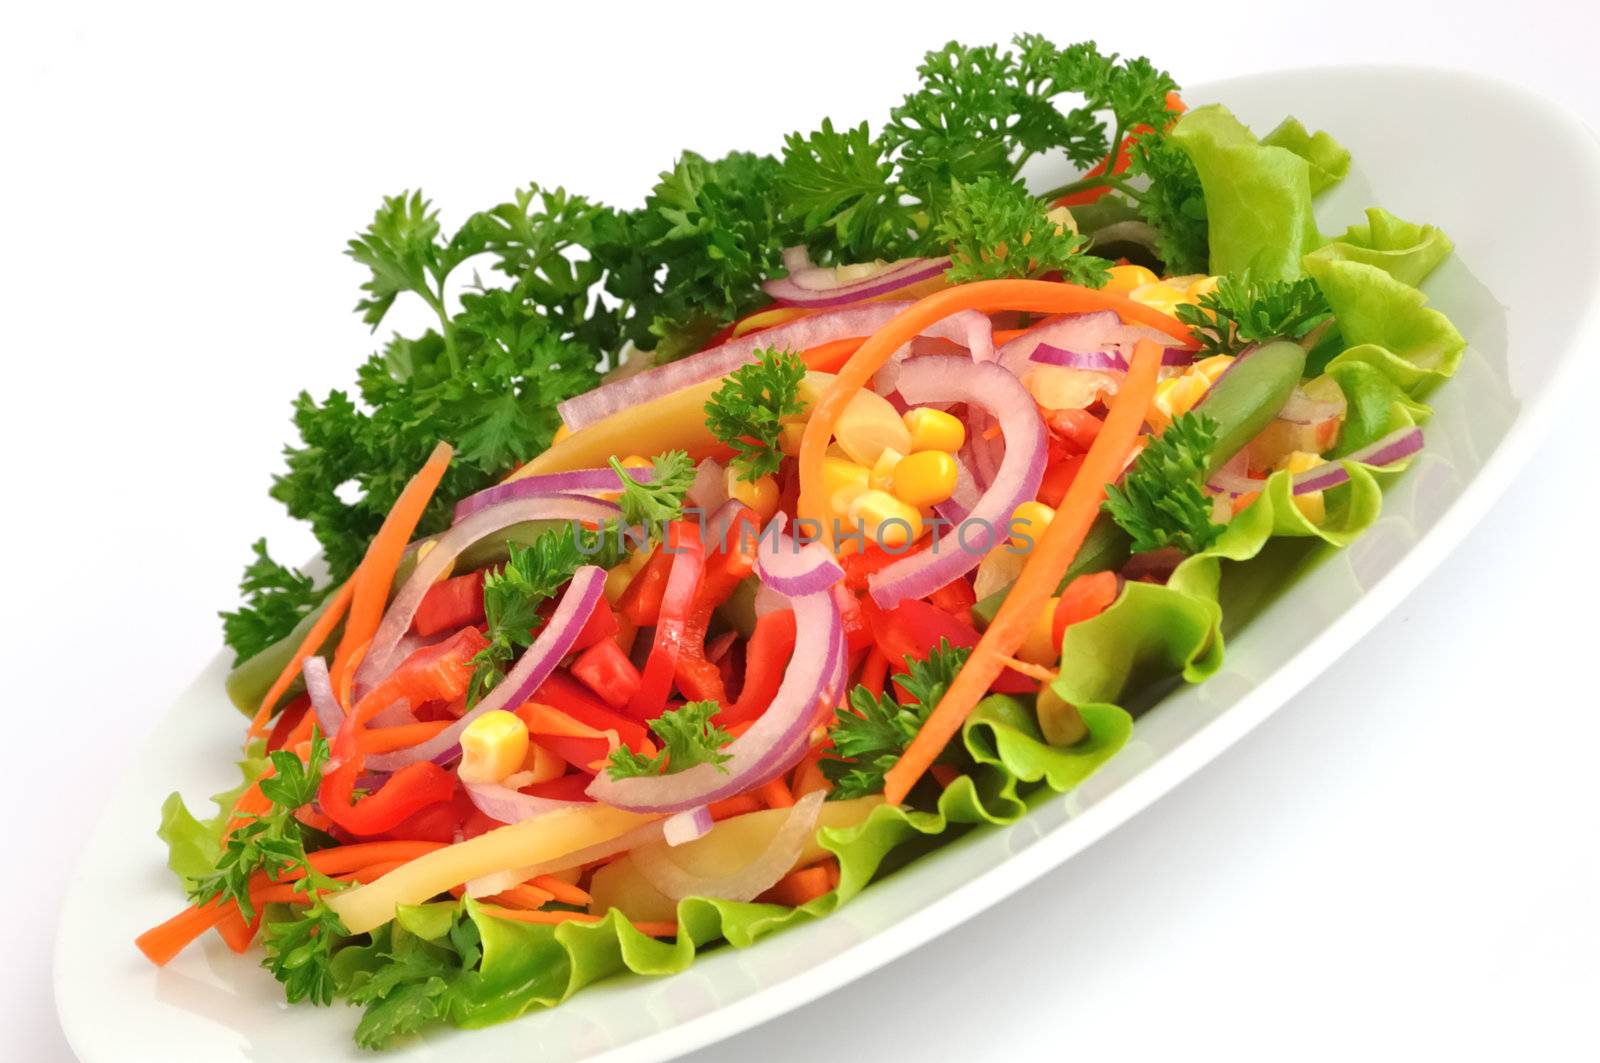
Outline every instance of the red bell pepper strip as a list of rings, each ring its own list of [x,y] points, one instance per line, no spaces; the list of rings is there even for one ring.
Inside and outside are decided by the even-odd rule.
[[[868,598],[862,604],[878,648],[888,661],[891,674],[904,674],[906,657],[923,660],[945,639],[953,647],[975,647],[980,636],[976,628],[929,603],[918,599],[906,600],[891,610],[882,610]],[[1037,689],[1038,682],[1007,668],[990,688],[999,693],[1031,693]]]
[[[412,627],[416,634],[426,637],[482,622],[485,618],[483,596],[484,574],[481,570],[440,581],[429,588],[419,603]]]
[[[656,624],[674,559],[663,547],[657,547],[647,562],[635,575],[617,602],[617,611],[626,619],[637,627],[650,626]]]
[[[641,674],[613,638],[603,638],[578,655],[569,668],[571,673],[612,708],[623,708],[637,692],[641,683]]]
[[[735,703],[718,713],[718,721],[724,728],[754,720],[762,714],[776,695],[795,646],[796,634],[794,614],[789,610],[779,610],[760,617],[747,645],[743,687]]]
[[[1083,463],[1084,458],[1083,454],[1073,454],[1054,462],[1047,467],[1036,495],[1037,500],[1053,508],[1058,507],[1065,496]]]
[[[599,732],[614,730],[623,744],[635,752],[645,755],[652,755],[656,749],[649,739],[645,727],[638,721],[610,709],[577,681],[563,672],[555,671],[536,690],[530,702],[549,706],[558,710],[575,720]]]
[[[629,713],[639,719],[652,719],[663,711],[671,692],[678,658],[688,620],[706,565],[698,525],[678,520],[668,525],[666,542],[661,553],[671,561],[670,575],[660,600],[653,645],[643,670],[641,685],[627,704]]]
[[[298,726],[310,707],[309,696],[302,695],[289,703],[279,715],[268,737],[266,748],[269,752],[283,747],[288,737]]]
[[[1052,618],[1052,641],[1058,648],[1068,626],[1091,618],[1102,612],[1114,602],[1120,590],[1120,581],[1116,573],[1107,571],[1082,575],[1072,580],[1062,592]]]
[[[359,738],[372,718],[397,700],[405,699],[416,705],[435,700],[449,701],[465,693],[473,668],[471,660],[488,642],[476,628],[466,628],[444,642],[418,650],[405,659],[393,673],[358,702],[335,737],[330,755],[339,765],[324,775],[318,794],[323,811],[333,823],[353,835],[369,836],[390,830],[426,806],[450,799],[455,787],[455,777],[430,761],[411,763],[392,775],[379,790],[356,801],[354,790],[366,762]]]
[[[755,513],[747,507],[740,507],[725,529],[717,529],[720,540],[707,558],[699,588],[686,621],[674,673],[676,685],[686,698],[693,700],[713,700],[725,705],[727,696],[721,669],[706,659],[705,638],[715,610],[727,600],[739,583],[748,577],[754,570],[759,521]]]

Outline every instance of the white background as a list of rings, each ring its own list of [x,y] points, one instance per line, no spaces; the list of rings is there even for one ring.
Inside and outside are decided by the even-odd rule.
[[[776,149],[785,130],[881,116],[907,87],[919,52],[950,38],[987,42],[1027,29],[1150,55],[1183,83],[1297,64],[1398,60],[1487,70],[1559,98],[1600,127],[1593,16],[1559,3],[1297,4],[1256,11],[1231,3],[883,5],[744,5],[736,8],[575,4],[556,16],[511,8],[321,5],[81,8],[0,17],[0,201],[9,218],[0,255],[5,500],[0,706],[7,913],[0,987],[11,1059],[68,1060],[47,978],[59,894],[110,781],[171,697],[212,654],[249,541],[265,532],[281,558],[306,557],[312,542],[266,497],[294,392],[347,385],[375,341],[351,312],[360,272],[339,253],[383,193],[421,184],[453,223],[532,177],[631,205],[678,150]],[[1206,770],[1104,842],[985,915],[857,984],[703,1054],[705,1060],[1101,1058],[1588,1058],[1600,1052],[1593,1002],[1600,997],[1600,729],[1595,692],[1595,388],[1575,396],[1537,462],[1445,565],[1312,689]],[[1541,209],[1538,176],[1497,155],[1489,127],[1475,164],[1505,171],[1506,254],[1516,254],[1516,212]]]

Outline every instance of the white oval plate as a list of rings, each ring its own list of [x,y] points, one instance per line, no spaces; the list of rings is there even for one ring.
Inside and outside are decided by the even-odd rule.
[[[1437,392],[1425,451],[1389,493],[1381,521],[1350,549],[1307,571],[1231,640],[1224,669],[1206,684],[1173,693],[1139,720],[1132,742],[1077,791],[1044,804],[1011,827],[975,832],[879,883],[829,919],[773,936],[750,950],[718,949],[672,979],[618,978],[584,990],[561,1007],[483,1031],[435,1030],[386,1055],[392,1060],[662,1060],[738,1032],[869,973],[1014,892],[1105,834],[1216,756],[1310,682],[1431,571],[1500,493],[1542,437],[1556,392],[1571,375],[1579,342],[1600,324],[1600,148],[1581,122],[1520,89],[1462,73],[1390,67],[1307,70],[1243,78],[1191,90],[1191,102],[1222,101],[1262,133],[1287,113],[1334,134],[1354,154],[1354,171],[1318,208],[1323,231],[1340,232],[1370,203],[1446,229],[1458,251],[1424,288],[1471,342],[1457,377]],[[223,699],[221,657],[183,695],[136,758],[91,837],[64,904],[53,973],[60,1017],[73,1049],[87,1062],[372,1059],[350,1040],[355,1011],[287,1006],[254,957],[232,955],[213,934],[164,969],[150,967],[130,944],[135,935],[177,911],[183,902],[154,833],[159,803],[176,786],[193,802],[228,785],[240,720]],[[1512,203],[1506,199],[1502,158],[1541,174],[1541,203]],[[1494,157],[1485,152],[1484,129],[1495,130]]]

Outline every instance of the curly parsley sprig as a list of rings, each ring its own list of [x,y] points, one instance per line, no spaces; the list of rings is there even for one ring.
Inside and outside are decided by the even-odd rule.
[[[720,707],[715,700],[690,701],[676,709],[667,711],[649,722],[650,729],[663,743],[663,750],[651,757],[639,754],[624,746],[612,752],[607,771],[612,779],[677,773],[704,762],[720,767],[731,756],[721,751],[733,738],[729,732],[714,723],[713,719]]]
[[[778,471],[781,459],[778,443],[784,420],[802,413],[805,407],[799,396],[800,385],[806,374],[805,364],[796,353],[764,349],[756,352],[756,361],[733,370],[705,405],[706,424],[717,438],[735,450],[733,464],[742,479],[753,481]]]
[[[1212,520],[1213,500],[1202,490],[1209,455],[1216,444],[1217,423],[1206,415],[1192,413],[1181,414],[1143,449],[1120,485],[1107,486],[1104,508],[1133,539],[1132,550],[1140,553],[1172,545],[1191,555],[1210,547],[1226,528]]]

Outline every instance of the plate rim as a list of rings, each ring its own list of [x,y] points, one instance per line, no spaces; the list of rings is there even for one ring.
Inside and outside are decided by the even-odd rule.
[[[1143,768],[1090,807],[1040,834],[1032,844],[969,878],[939,898],[820,963],[675,1025],[586,1057],[595,1063],[672,1059],[736,1035],[847,986],[996,905],[1086,849],[1166,795],[1253,730],[1330,667],[1434,571],[1505,492],[1553,427],[1553,414],[1577,373],[1582,335],[1600,331],[1600,278],[1598,274],[1581,313],[1574,314],[1573,339],[1559,355],[1546,386],[1520,407],[1495,449],[1433,526],[1408,547],[1400,559],[1340,615],[1200,731]],[[1315,79],[1365,74],[1449,79],[1502,93],[1579,133],[1573,155],[1600,177],[1600,137],[1570,108],[1528,87],[1495,74],[1422,63],[1338,63],[1274,69],[1198,83],[1193,91],[1197,96],[1220,97],[1239,84],[1284,78]],[[91,842],[106,827],[112,804],[100,812],[75,858],[56,925],[52,948],[51,981],[56,1015],[69,1046],[80,1059],[95,1063],[68,1012],[73,989],[64,975],[65,929],[73,912]],[[129,766],[118,775],[116,787],[124,786],[136,771]],[[196,676],[213,671],[224,654],[220,651]],[[143,736],[146,743],[170,712],[170,707]]]

